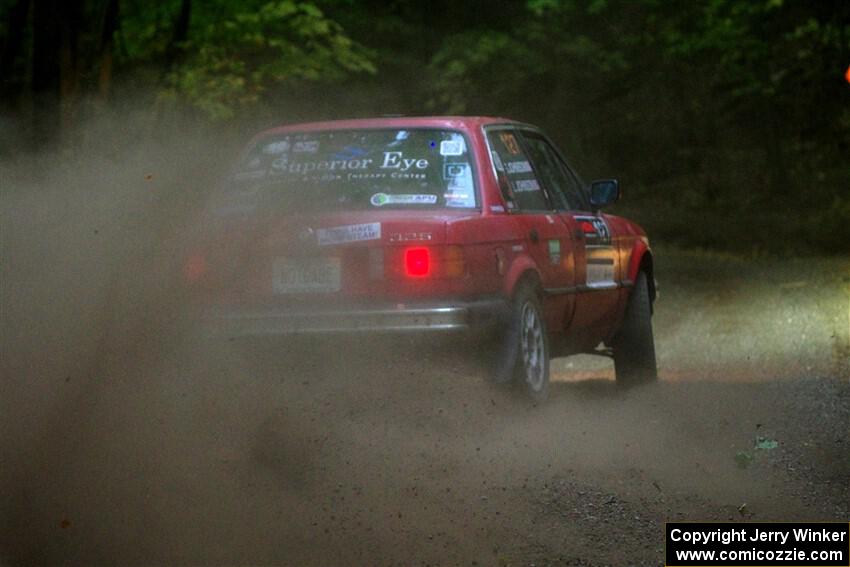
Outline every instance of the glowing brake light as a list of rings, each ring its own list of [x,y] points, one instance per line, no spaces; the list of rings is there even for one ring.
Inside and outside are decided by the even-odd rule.
[[[408,277],[424,277],[429,275],[431,271],[431,260],[429,248],[408,248],[404,254],[404,260],[405,272]]]

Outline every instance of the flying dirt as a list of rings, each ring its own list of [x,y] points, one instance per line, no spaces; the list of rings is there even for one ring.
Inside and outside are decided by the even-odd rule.
[[[663,561],[663,523],[669,520],[846,521],[850,515],[850,258],[749,258],[656,245],[659,291],[654,318],[660,382],[629,389],[617,388],[610,359],[589,356],[555,359],[549,401],[535,405],[513,387],[489,384],[467,352],[477,344],[403,336],[368,335],[292,342],[209,340],[193,326],[181,270],[197,209],[226,166],[227,146],[202,155],[200,142],[109,160],[56,156],[1,166],[2,202],[0,445],[0,560],[5,564],[542,565],[657,565]]]

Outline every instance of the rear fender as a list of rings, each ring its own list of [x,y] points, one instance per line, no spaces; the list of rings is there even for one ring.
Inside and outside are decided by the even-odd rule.
[[[504,280],[503,294],[507,297],[512,297],[520,281],[527,277],[533,277],[537,282],[541,281],[539,270],[533,260],[527,256],[519,256],[511,263]]]
[[[639,271],[645,271],[647,278],[647,282],[649,287],[650,301],[654,303],[656,296],[656,288],[654,274],[654,265],[652,252],[648,244],[645,239],[640,239],[636,241],[631,253],[626,280],[633,284],[636,282]]]

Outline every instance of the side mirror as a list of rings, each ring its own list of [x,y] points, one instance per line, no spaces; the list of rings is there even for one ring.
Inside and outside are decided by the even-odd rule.
[[[605,179],[593,181],[590,188],[590,194],[591,204],[594,209],[599,209],[615,203],[619,199],[620,193],[618,180],[614,179]]]

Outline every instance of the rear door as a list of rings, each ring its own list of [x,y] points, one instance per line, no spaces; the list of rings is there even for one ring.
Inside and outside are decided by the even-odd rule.
[[[573,290],[577,295],[575,313],[569,326],[582,332],[590,342],[604,336],[615,316],[619,298],[620,269],[611,226],[603,215],[591,212],[587,196],[582,184],[547,138],[534,129],[522,129],[522,136],[535,168],[553,199],[560,218],[573,238],[575,250],[575,286]]]
[[[523,253],[525,247],[538,266],[545,294],[544,303],[545,318],[549,329],[554,332],[563,330],[565,321],[572,313],[574,300],[572,294],[552,293],[552,290],[572,289],[575,285],[574,255],[572,238],[563,221],[555,211],[552,200],[543,181],[529,159],[528,152],[516,128],[508,126],[487,127],[487,137],[496,174],[512,218],[519,223],[524,239],[523,243],[515,244],[511,252],[515,255]]]

